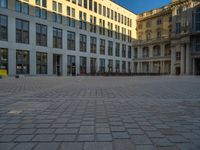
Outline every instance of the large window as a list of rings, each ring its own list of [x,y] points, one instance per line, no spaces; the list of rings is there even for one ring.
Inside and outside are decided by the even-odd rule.
[[[53,48],[62,48],[62,29],[54,28],[53,29]]]
[[[24,20],[18,19],[16,19],[16,42],[18,43],[22,43],[29,44],[29,22]]]
[[[40,24],[36,24],[36,45],[43,46],[47,46],[47,26],[45,25]]]
[[[0,0],[0,7],[3,8],[7,8],[7,0]]]
[[[4,69],[8,71],[8,50],[3,48],[0,48],[0,69]]]
[[[122,46],[122,57],[125,58],[126,56],[126,45],[124,43]]]
[[[87,40],[87,36],[82,34],[81,33],[79,37],[80,39],[80,45],[79,43],[80,47],[80,51],[85,52],[86,52]]]
[[[67,58],[67,74],[70,75],[71,75],[77,71],[75,71],[76,67],[76,57],[71,55],[68,55]]]
[[[120,43],[116,43],[115,50],[115,54],[118,58],[120,55]]]
[[[176,32],[177,34],[181,33],[181,23],[176,23]]]
[[[100,40],[100,53],[101,55],[105,55],[105,40],[101,39]]]
[[[161,52],[160,46],[158,45],[156,46],[154,46],[153,49],[153,56],[156,56],[154,57],[159,56],[160,56]]]
[[[149,48],[148,47],[144,47],[142,51],[142,55],[144,59],[145,58],[149,57]]]
[[[87,8],[87,1],[89,0],[84,0],[84,8],[88,9]]]
[[[86,17],[86,13],[79,11],[79,28],[85,30],[87,30],[87,26]]]
[[[86,74],[87,72],[87,58],[85,57],[80,57],[80,74]]]
[[[18,12],[23,13],[28,15],[29,13],[29,4],[28,3],[24,3],[18,0],[16,0],[15,3],[15,10]]]
[[[92,53],[96,53],[97,43],[97,39],[95,37],[91,37],[90,40],[90,52]]]
[[[111,56],[113,55],[113,43],[114,42],[110,41],[108,43],[108,55]]]
[[[120,62],[121,61],[117,60],[116,60],[115,64],[116,62],[115,66],[116,72],[120,72]]]
[[[0,40],[7,41],[8,39],[8,20],[7,16],[1,15],[0,16]]]
[[[36,69],[37,74],[47,74],[47,53],[37,52],[36,55],[36,61],[37,71]]]
[[[100,66],[99,70],[101,73],[105,73],[105,59],[100,59]]]
[[[130,46],[128,46],[128,58],[132,58],[132,47]]]
[[[108,60],[108,70],[109,72],[113,72],[113,60]]]
[[[19,74],[29,74],[29,52],[25,50],[16,50],[16,73]]]
[[[91,58],[90,61],[90,70],[91,74],[95,74],[96,72],[96,58]]]
[[[200,31],[200,8],[198,8],[196,12],[196,31]]]
[[[126,61],[122,61],[122,72],[125,73],[126,73]]]
[[[75,32],[68,31],[67,36],[67,46],[68,50],[75,50]]]

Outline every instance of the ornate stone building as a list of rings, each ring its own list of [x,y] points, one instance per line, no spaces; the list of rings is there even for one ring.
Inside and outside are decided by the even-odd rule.
[[[133,64],[135,73],[157,73],[161,74],[184,75],[200,75],[200,2],[197,0],[172,0],[172,3],[161,8],[142,13],[137,16],[137,26],[136,31],[138,40],[134,44],[134,57]]]

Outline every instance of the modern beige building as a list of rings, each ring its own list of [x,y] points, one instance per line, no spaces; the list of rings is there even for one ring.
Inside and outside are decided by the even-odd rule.
[[[199,0],[174,0],[169,4],[158,9],[156,9],[137,15],[123,7],[110,0],[0,0],[0,69],[7,70],[9,75],[25,74],[30,75],[80,75],[102,73],[108,72],[113,73],[157,74],[190,75],[200,75],[200,4]]]
[[[115,3],[110,0],[0,0],[0,68],[8,71],[9,75],[23,74],[32,75],[54,75],[58,74],[63,75],[71,75],[94,74],[98,72],[102,73],[107,72],[120,72],[125,73],[132,72],[132,40],[137,38],[135,30],[136,26],[136,15],[130,11]]]

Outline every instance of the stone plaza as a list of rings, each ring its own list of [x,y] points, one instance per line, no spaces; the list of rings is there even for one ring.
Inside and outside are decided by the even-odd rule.
[[[18,79],[10,78],[0,79],[0,150],[200,150],[200,81],[199,77],[187,76],[178,77],[172,76],[166,76],[136,77],[27,77]]]

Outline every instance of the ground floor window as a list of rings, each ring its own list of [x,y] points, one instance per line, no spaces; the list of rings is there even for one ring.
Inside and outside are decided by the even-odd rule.
[[[36,63],[37,67],[36,70],[37,74],[47,74],[47,53],[39,52],[37,52],[36,55]]]
[[[125,73],[126,73],[126,62],[124,61],[122,61],[122,72]]]
[[[92,74],[96,73],[96,58],[91,58],[90,61],[90,69]]]
[[[85,57],[80,57],[80,74],[86,74],[87,72],[87,58]]]
[[[105,59],[100,59],[100,66],[99,70],[101,73],[105,73]]]
[[[131,62],[128,62],[128,73],[131,73]]]
[[[67,58],[67,71],[68,75],[75,75],[76,73],[76,57],[71,55],[68,55]]]
[[[8,71],[8,49],[0,48],[0,69],[3,69]]]
[[[29,67],[30,69],[29,65],[30,67],[29,60],[29,51],[25,50],[16,50],[16,73],[19,74],[29,74]]]
[[[120,61],[118,60],[116,60],[116,72],[120,72]]]
[[[113,72],[113,60],[108,60],[108,64],[109,72]]]

